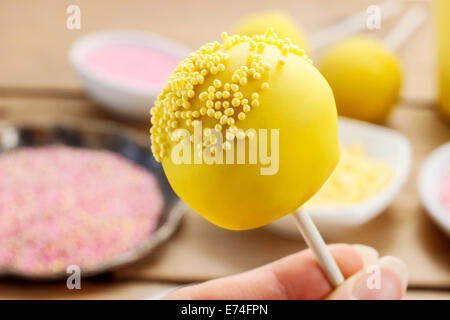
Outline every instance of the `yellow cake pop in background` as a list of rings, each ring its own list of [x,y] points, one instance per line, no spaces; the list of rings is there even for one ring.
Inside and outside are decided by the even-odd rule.
[[[240,230],[260,227],[296,210],[318,190],[330,175],[339,160],[339,148],[337,116],[333,94],[326,81],[302,50],[288,40],[281,39],[270,29],[265,35],[246,36],[222,34],[223,42],[208,43],[182,61],[171,76],[151,111],[152,126],[151,130],[152,150],[157,160],[162,162],[164,170],[173,189],[189,206],[213,223],[227,229]],[[245,164],[238,164],[238,143],[245,143]],[[228,161],[226,152],[234,149],[232,165]],[[261,129],[266,131],[267,143],[263,143]],[[220,144],[219,134],[223,137],[224,143]],[[217,163],[209,164],[211,156]]]
[[[289,15],[281,11],[265,11],[251,14],[238,21],[232,30],[232,33],[251,36],[264,34],[270,27],[274,28],[280,38],[290,38],[292,42],[306,51],[308,51],[307,43],[305,35],[302,30]]]
[[[335,44],[324,56],[320,64],[319,68],[331,87],[335,96],[338,113],[341,115],[376,123],[383,123],[399,100],[402,78],[399,63],[395,55],[379,41],[370,37],[354,36]]]

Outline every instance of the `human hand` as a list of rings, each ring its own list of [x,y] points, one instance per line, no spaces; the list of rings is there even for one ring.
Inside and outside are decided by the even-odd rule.
[[[262,299],[287,299],[291,300],[314,299],[334,299],[355,300],[380,299],[393,300],[402,299],[406,291],[408,275],[407,267],[400,259],[393,257],[384,257],[378,260],[378,252],[371,247],[360,245],[337,244],[329,246],[330,251],[336,261],[346,280],[338,287],[333,290],[325,275],[315,259],[311,250],[305,250],[250,271],[236,275],[209,281],[199,284],[181,288],[166,295],[163,299],[237,299],[241,300],[251,299],[255,300]]]

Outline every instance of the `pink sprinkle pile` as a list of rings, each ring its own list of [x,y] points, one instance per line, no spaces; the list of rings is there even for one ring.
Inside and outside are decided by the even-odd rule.
[[[450,212],[450,170],[449,170],[444,177],[444,179],[440,187],[439,191],[439,195],[441,202],[446,209]]]
[[[90,270],[139,245],[154,232],[163,206],[163,198],[156,179],[152,174],[120,156],[108,151],[96,151],[60,146],[25,148],[14,152],[6,153],[0,156],[0,266],[10,268],[27,274],[42,275],[64,272],[68,265],[79,265],[82,271]]]
[[[84,58],[84,62],[91,70],[100,72],[111,79],[139,87],[148,88],[163,87],[167,79],[176,67],[179,61],[175,58],[171,56],[158,51],[150,47],[142,45],[124,44],[111,44],[96,48],[88,52]]]

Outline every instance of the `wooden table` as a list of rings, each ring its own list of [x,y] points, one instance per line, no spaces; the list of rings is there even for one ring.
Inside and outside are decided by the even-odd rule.
[[[217,38],[221,31],[228,30],[234,21],[245,14],[254,11],[257,3],[261,10],[273,8],[286,9],[311,34],[327,25],[352,13],[365,10],[368,5],[378,1],[347,0],[338,6],[331,0],[259,2],[230,0],[226,6],[207,0],[180,1],[169,0],[137,1],[78,0],[82,15],[81,30],[70,31],[65,27],[66,7],[73,2],[56,0],[43,0],[33,3],[21,0],[3,0],[0,4],[0,118],[5,120],[24,115],[48,117],[59,115],[105,119],[119,121],[86,98],[68,64],[67,49],[71,42],[82,34],[105,28],[129,28],[153,31],[173,38],[193,48],[208,40]],[[404,66],[405,82],[402,101],[387,125],[405,134],[412,142],[414,159],[411,177],[404,189],[387,211],[359,231],[335,241],[360,242],[378,247],[381,254],[395,254],[408,262],[411,273],[411,285],[407,298],[450,299],[450,242],[432,223],[420,205],[415,187],[417,171],[424,158],[431,150],[450,139],[450,127],[442,122],[433,111],[435,84],[433,70],[434,63],[431,39],[431,22],[429,18],[426,23],[399,52]],[[82,282],[82,290],[68,291],[64,283],[34,283],[15,281],[0,281],[0,298],[62,298],[89,299],[144,298],[182,283],[207,279],[249,269],[303,248],[304,244],[279,238],[264,229],[232,234],[208,224],[196,215],[188,212],[181,229],[170,243],[162,248],[158,254],[115,273]],[[220,244],[225,252],[235,252],[237,257],[234,261],[226,263],[211,251]],[[387,20],[375,35],[383,38],[395,22]],[[123,124],[147,132],[147,124],[128,123]],[[264,253],[255,242],[262,242],[267,249]],[[179,269],[179,260],[184,260],[183,273]],[[209,237],[210,246],[203,245],[205,237]],[[212,15],[219,9],[221,15]],[[242,243],[250,244],[245,248]]]

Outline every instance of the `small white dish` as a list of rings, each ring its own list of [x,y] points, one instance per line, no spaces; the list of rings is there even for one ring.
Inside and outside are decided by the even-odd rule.
[[[418,184],[418,189],[421,200],[426,210],[430,216],[445,233],[450,237],[450,214],[441,203],[438,197],[438,192],[440,184],[443,183],[444,174],[450,167],[450,142],[449,142],[434,150],[426,159],[422,165],[419,173]]]
[[[181,61],[187,57],[191,50],[180,44],[167,38],[154,34],[145,32],[126,30],[118,30],[114,31],[106,31],[96,32],[85,36],[75,41],[71,46],[69,50],[69,59],[72,66],[79,77],[84,88],[92,99],[107,109],[119,115],[128,117],[128,118],[141,120],[149,118],[149,112],[150,108],[164,86],[150,88],[143,88],[131,85],[127,83],[111,79],[100,72],[90,70],[83,61],[86,54],[95,48],[109,44],[128,44],[149,46],[169,55]]]
[[[356,144],[361,145],[370,157],[382,160],[391,168],[393,175],[389,185],[379,193],[365,200],[355,204],[323,208],[308,208],[309,213],[320,231],[325,237],[331,238],[364,224],[384,211],[394,199],[408,178],[411,164],[411,148],[408,139],[401,134],[391,129],[361,121],[340,117],[339,121],[340,141],[342,146]],[[268,225],[269,229],[275,233],[288,238],[301,239],[298,231],[290,216],[286,216]]]

